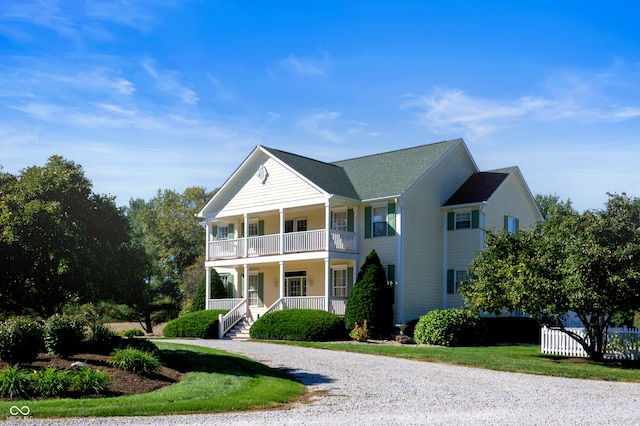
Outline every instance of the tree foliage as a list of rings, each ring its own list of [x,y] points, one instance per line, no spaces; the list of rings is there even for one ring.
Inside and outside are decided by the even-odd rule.
[[[370,333],[374,336],[384,336],[391,330],[393,319],[391,291],[388,285],[384,269],[374,249],[368,255],[358,274],[357,280],[347,303],[345,314],[345,326],[347,330],[352,330],[357,322],[360,326],[366,318]]]
[[[156,196],[150,200],[132,199],[126,212],[133,229],[136,242],[144,248],[150,267],[146,280],[147,284],[145,291],[140,294],[134,306],[146,330],[150,333],[154,315],[158,321],[175,318],[181,309],[185,294],[192,295],[195,289],[192,283],[199,282],[205,270],[202,264],[199,278],[185,272],[201,261],[204,242],[204,233],[195,215],[214,194],[200,187],[190,187],[181,194],[171,190],[159,190]]]
[[[475,258],[470,271],[474,279],[469,283],[460,287],[465,300],[475,308],[494,313],[520,308],[534,317],[557,325],[581,343],[588,355],[593,358],[602,358],[606,343],[606,333],[613,315],[620,312],[637,311],[640,307],[640,200],[610,193],[604,209],[579,213],[572,209],[569,203],[553,203],[547,221],[530,232],[521,231],[516,234],[487,232],[484,250]],[[586,327],[585,338],[564,328],[560,320],[572,310]]]
[[[116,207],[113,197],[92,193],[92,183],[85,177],[82,167],[59,156],[51,156],[44,167],[34,166],[24,169],[16,176],[0,173],[0,249],[2,254],[0,262],[0,311],[6,315],[23,313],[28,310],[46,316],[58,311],[68,301],[90,302],[100,300],[125,301],[130,295],[131,291],[141,284],[144,267],[143,257],[131,240],[129,224],[122,209]]]

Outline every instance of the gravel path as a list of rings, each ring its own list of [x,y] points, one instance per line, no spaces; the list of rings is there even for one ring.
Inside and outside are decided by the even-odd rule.
[[[196,340],[187,343],[220,349],[248,356],[272,367],[286,369],[305,384],[313,394],[308,404],[299,404],[289,410],[223,414],[149,417],[48,420],[32,420],[27,424],[48,425],[126,425],[143,424],[166,425],[390,425],[414,425],[435,424],[440,425],[489,424],[494,425],[593,424],[640,425],[640,384],[557,378],[501,372],[377,356],[250,342],[239,342],[216,340]],[[14,423],[25,425],[24,421]]]

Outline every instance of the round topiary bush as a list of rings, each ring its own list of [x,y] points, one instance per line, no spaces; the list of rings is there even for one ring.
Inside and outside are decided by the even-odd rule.
[[[42,328],[34,321],[25,317],[16,317],[0,323],[0,360],[10,363],[30,362],[36,359],[38,354],[43,349]]]
[[[186,337],[209,338],[218,338],[218,316],[226,314],[228,310],[203,310],[185,314],[171,321],[164,326],[163,333],[163,337]]]
[[[447,346],[470,346],[477,345],[483,342],[485,331],[485,326],[478,314],[467,309],[452,308],[444,310],[434,310],[420,317],[414,331],[414,338],[417,344],[429,344]]]
[[[259,318],[252,326],[250,330],[250,336],[252,339],[275,340],[310,341],[318,341],[341,340],[347,337],[343,319],[332,313],[320,310],[304,309],[292,309],[269,313]]]

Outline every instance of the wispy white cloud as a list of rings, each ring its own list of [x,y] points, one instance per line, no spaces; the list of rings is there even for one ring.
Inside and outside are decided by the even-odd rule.
[[[183,102],[191,105],[196,104],[199,100],[197,93],[179,82],[179,74],[174,71],[158,70],[149,59],[141,63],[145,71],[154,79],[154,83],[158,89],[162,92],[178,98]]]
[[[288,71],[292,73],[304,76],[327,76],[331,71],[332,67],[332,63],[329,57],[326,53],[322,53],[319,57],[310,57],[298,56],[291,54],[287,58],[280,61],[281,66]]]
[[[341,119],[341,114],[336,111],[324,111],[318,111],[307,115],[301,118],[298,122],[299,127],[315,136],[328,141],[339,143],[344,142],[349,136],[364,132],[365,123]]]
[[[640,94],[640,85],[636,82],[640,75],[634,67],[626,67],[605,72],[586,73],[565,71],[549,77],[543,86],[542,94],[530,95],[509,99],[473,96],[459,89],[445,88],[436,89],[431,94],[409,95],[400,107],[413,111],[419,124],[436,133],[461,133],[466,137],[481,137],[511,126],[517,122],[556,122],[560,120],[574,120],[580,122],[613,122],[640,118],[640,105],[630,93]],[[631,92],[618,96],[614,96],[614,91]]]

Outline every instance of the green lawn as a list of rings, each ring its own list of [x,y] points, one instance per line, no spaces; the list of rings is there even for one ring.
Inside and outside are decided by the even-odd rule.
[[[271,406],[288,401],[303,393],[303,385],[275,370],[242,356],[212,349],[180,344],[173,344],[155,341],[167,363],[181,366],[189,372],[181,382],[147,394],[102,398],[78,399],[57,399],[33,401],[0,401],[0,416],[11,418],[10,411],[12,406],[29,407],[32,417],[130,416],[142,416],[176,414],[224,412]]]
[[[288,342],[287,344],[331,350],[366,353],[384,356],[388,356],[476,367],[494,370],[574,378],[619,381],[640,382],[640,363],[631,364],[627,363],[598,363],[582,360],[570,359],[566,357],[540,354],[540,346],[502,346],[480,347],[431,347],[407,345],[385,345],[370,343],[360,344],[338,343]]]

